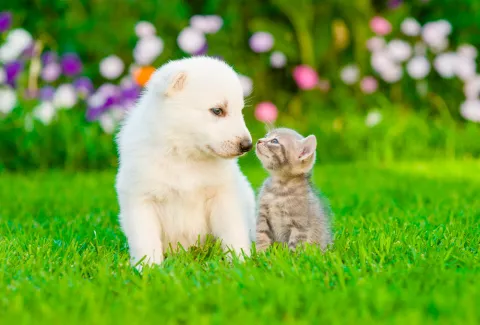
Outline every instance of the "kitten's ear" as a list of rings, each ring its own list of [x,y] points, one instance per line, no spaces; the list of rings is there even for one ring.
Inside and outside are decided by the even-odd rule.
[[[299,142],[301,143],[300,148],[299,160],[304,161],[309,160],[314,157],[315,150],[317,145],[316,138],[314,135],[309,135],[309,136]]]
[[[182,91],[184,88],[186,84],[187,78],[187,74],[184,72],[180,72],[175,75],[167,88],[165,92],[165,96],[169,97],[178,92]]]

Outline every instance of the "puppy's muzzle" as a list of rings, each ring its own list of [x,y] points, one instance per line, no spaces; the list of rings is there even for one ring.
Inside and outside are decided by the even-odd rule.
[[[252,141],[249,139],[243,139],[239,144],[239,149],[241,153],[245,153],[251,150],[253,146]]]

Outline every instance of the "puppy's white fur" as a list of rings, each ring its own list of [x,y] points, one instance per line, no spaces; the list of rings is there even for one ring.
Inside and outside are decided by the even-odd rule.
[[[170,62],[159,68],[152,76],[137,105],[126,118],[117,139],[119,149],[120,163],[116,181],[116,187],[120,208],[120,224],[128,240],[132,263],[137,264],[141,259],[150,264],[163,262],[165,251],[179,243],[185,248],[205,239],[206,235],[211,234],[222,240],[224,247],[249,254],[251,241],[255,238],[255,205],[253,190],[239,168],[236,158],[242,154],[239,148],[241,141],[251,141],[251,137],[243,118],[242,111],[244,104],[241,84],[237,75],[230,66],[221,61],[206,57],[195,57]],[[225,117],[216,116],[209,110],[216,107],[224,108]]]

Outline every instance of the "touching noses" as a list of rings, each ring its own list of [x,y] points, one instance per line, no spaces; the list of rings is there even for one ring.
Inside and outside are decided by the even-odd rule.
[[[243,153],[245,153],[251,150],[253,145],[252,146],[252,141],[249,139],[243,139],[240,143],[240,151]]]

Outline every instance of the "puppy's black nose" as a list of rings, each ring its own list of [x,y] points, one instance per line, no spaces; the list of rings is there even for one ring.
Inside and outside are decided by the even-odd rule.
[[[251,140],[245,139],[247,140],[242,140],[240,143],[240,151],[243,153],[245,153],[251,150],[253,145],[252,144]]]

